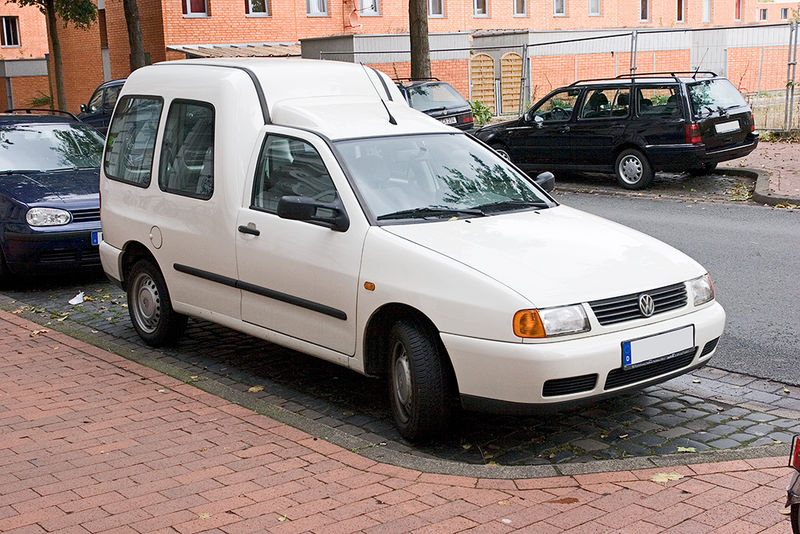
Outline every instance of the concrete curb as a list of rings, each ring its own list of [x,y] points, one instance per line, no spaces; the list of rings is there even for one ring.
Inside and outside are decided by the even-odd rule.
[[[195,381],[187,370],[157,360],[148,356],[149,350],[133,350],[104,334],[96,332],[85,326],[66,322],[56,324],[28,311],[23,311],[14,315],[67,335],[184,382],[192,386],[285,424],[375,461],[422,472],[491,479],[522,479],[579,475],[583,474],[672,467],[694,464],[758,458],[788,456],[789,444],[772,445],[730,450],[722,450],[605,460],[577,463],[528,466],[477,465],[435,458],[418,457],[378,445],[250,396],[215,380]],[[0,293],[0,309],[10,312],[18,309],[18,302]]]
[[[757,202],[774,206],[781,204],[800,204],[800,198],[795,198],[787,196],[782,196],[772,193],[770,189],[770,181],[771,173],[767,171],[763,171],[754,169],[743,168],[741,169],[732,169],[754,174],[756,175],[756,182],[753,194],[752,199]],[[728,169],[724,169],[726,174],[737,174],[734,172],[728,172]]]

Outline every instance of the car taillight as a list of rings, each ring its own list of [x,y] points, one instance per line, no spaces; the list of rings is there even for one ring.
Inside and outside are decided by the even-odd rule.
[[[794,468],[795,470],[800,471],[800,435],[795,435],[792,441],[792,445],[791,449],[790,456],[789,466]]]
[[[751,111],[749,114],[750,122],[750,131],[753,132],[755,131],[755,123],[753,115]]]
[[[465,123],[472,123],[474,120],[473,116],[471,115],[467,116],[465,116],[462,118],[462,122]]]
[[[702,143],[702,137],[701,137],[699,125],[695,123],[685,125],[685,143],[696,144]]]

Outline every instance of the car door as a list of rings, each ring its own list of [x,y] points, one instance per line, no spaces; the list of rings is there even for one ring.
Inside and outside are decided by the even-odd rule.
[[[587,89],[586,94],[576,120],[571,126],[570,139],[574,165],[584,170],[608,170],[613,168],[616,148],[621,144],[630,117],[630,86],[605,87],[600,86]]]
[[[677,145],[685,142],[685,127],[686,123],[680,90],[680,86],[676,83],[668,83],[666,84],[657,84],[637,85],[635,91],[636,110],[631,122],[632,134],[641,139],[647,146],[654,146]]]
[[[568,164],[571,159],[570,140],[571,119],[581,89],[571,88],[555,92],[541,101],[520,119],[517,124],[506,129],[511,160],[525,168],[538,169],[557,168]]]
[[[356,301],[362,249],[368,226],[343,173],[327,145],[313,134],[270,127],[265,135],[255,171],[238,216],[237,226],[236,253],[240,285],[242,289],[242,320],[350,356],[355,353],[356,328]],[[323,202],[341,200],[349,214],[350,224],[346,231],[337,231],[314,222],[285,219],[277,216],[277,205],[282,196],[309,196]]]
[[[81,108],[86,110],[80,114],[78,118],[82,121],[90,125],[100,131],[105,133],[108,127],[109,118],[104,116],[103,104],[104,92],[102,88],[98,88],[93,94],[86,106]]]

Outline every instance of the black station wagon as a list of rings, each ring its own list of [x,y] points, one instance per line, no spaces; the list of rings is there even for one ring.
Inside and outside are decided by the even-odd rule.
[[[650,185],[656,170],[702,174],[712,171],[718,163],[748,155],[757,145],[758,139],[751,110],[740,93],[727,79],[710,72],[658,73],[642,75],[626,75],[611,79],[579,81],[551,92],[517,120],[479,129],[475,135],[526,171],[551,170],[614,173],[620,185],[628,189],[643,189]]]
[[[433,78],[424,80],[396,80],[397,85],[410,107],[426,113],[444,124],[469,132],[474,131],[474,123],[472,109],[470,105],[458,91],[448,83]]]

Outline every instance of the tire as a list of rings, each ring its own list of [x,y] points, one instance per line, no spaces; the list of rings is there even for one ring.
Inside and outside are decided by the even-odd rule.
[[[187,317],[177,313],[172,309],[171,302],[166,284],[160,271],[150,260],[144,259],[135,263],[128,274],[127,295],[129,314],[133,325],[139,336],[149,345],[155,347],[175,343],[184,331],[187,323]]]
[[[618,183],[624,188],[634,190],[638,190],[646,188],[652,183],[654,176],[652,169],[647,159],[639,150],[633,149],[626,149],[621,152],[616,159],[615,168],[615,172]]]
[[[421,441],[431,438],[445,430],[450,419],[452,384],[443,362],[439,347],[434,338],[415,322],[410,320],[400,320],[392,326],[389,338],[389,392],[391,408],[395,423],[402,437],[411,441]]]
[[[704,175],[709,174],[715,170],[717,166],[717,163],[707,163],[700,166],[702,167],[690,169],[689,168],[688,173],[693,176],[700,176]]]
[[[790,518],[792,529],[793,534],[800,534],[800,504],[792,504],[791,507]]]
[[[500,143],[495,143],[490,145],[492,149],[505,159],[512,162],[510,155],[506,146]]]

